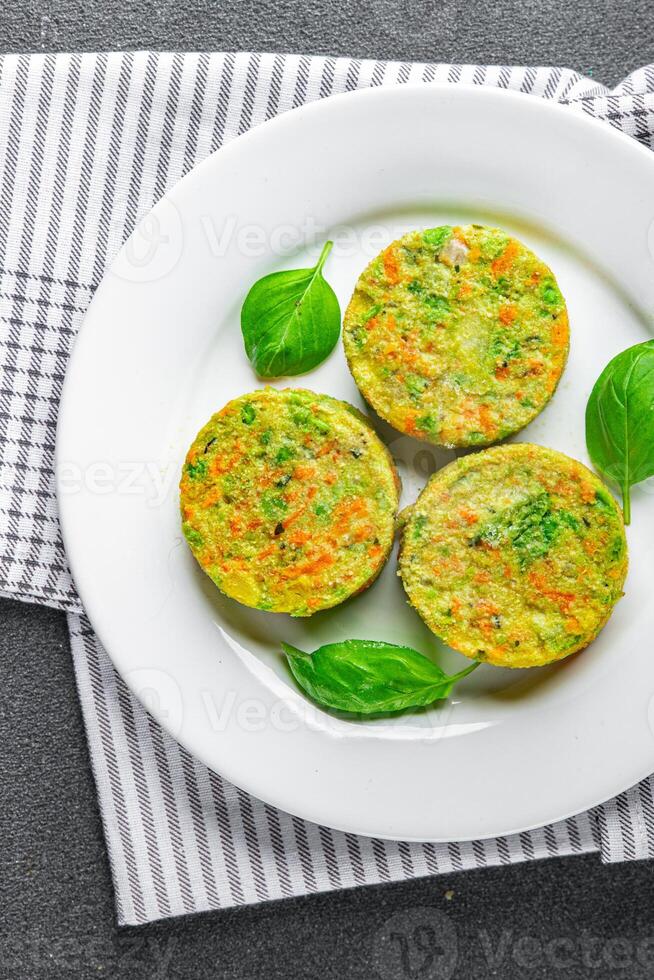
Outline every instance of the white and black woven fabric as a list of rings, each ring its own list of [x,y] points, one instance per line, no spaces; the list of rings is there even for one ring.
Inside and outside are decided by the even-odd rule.
[[[58,528],[53,475],[53,457],[58,404],[70,347],[101,275],[137,221],[174,182],[210,153],[262,121],[308,101],[367,86],[424,82],[475,83],[529,92],[600,118],[654,149],[654,66],[636,71],[612,92],[570,70],[392,63],[264,54],[128,54],[5,57],[0,68],[0,594],[67,609],[77,678],[115,886],[119,923],[134,924],[179,914],[344,887],[558,855],[600,851],[605,862],[654,856],[653,782],[649,780],[594,811],[539,830],[484,842],[438,845],[380,841],[348,835],[289,816],[245,794],[202,766],[161,730],[121,682],[85,618],[68,571]]]

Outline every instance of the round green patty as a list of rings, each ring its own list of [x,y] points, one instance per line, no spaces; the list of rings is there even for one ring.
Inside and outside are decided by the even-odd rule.
[[[347,403],[306,390],[265,388],[232,400],[203,427],[190,448],[182,471],[180,490],[183,531],[196,559],[222,592],[247,606],[304,617],[335,605],[367,587],[380,572],[391,550],[399,495],[399,479],[389,453],[363,415]]]
[[[473,225],[462,227],[446,226],[408,233],[385,249],[362,273],[345,314],[343,335],[346,357],[359,390],[378,414],[399,430],[443,446],[484,446],[502,439],[524,427],[541,411],[553,394],[565,365],[569,346],[569,328],[565,303],[550,269],[524,245],[499,229]]]
[[[510,444],[460,458],[434,475],[410,510],[403,530],[399,569],[409,600],[436,636],[466,656],[508,667],[538,666],[567,656],[591,643],[606,622],[622,592],[628,560],[624,525],[619,507],[602,482],[582,464],[554,450],[530,444]]]

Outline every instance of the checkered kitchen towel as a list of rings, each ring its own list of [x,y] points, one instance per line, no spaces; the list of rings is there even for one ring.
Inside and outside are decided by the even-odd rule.
[[[504,863],[599,850],[605,862],[654,856],[654,783],[650,779],[602,807],[540,830],[488,841],[440,845],[379,841],[342,833],[294,818],[250,797],[196,761],[158,727],[117,676],[83,612],[68,571],[58,527],[53,478],[53,456],[57,410],[70,347],[103,272],[137,221],[170,186],[212,151],[268,118],[311,100],[352,89],[412,82],[471,82],[528,92],[600,118],[654,149],[654,66],[636,71],[612,92],[570,70],[396,63],[279,55],[132,53],[5,57],[0,66],[0,594],[52,605],[68,612],[75,667],[115,886],[119,923],[136,924],[162,917],[325,890]]]

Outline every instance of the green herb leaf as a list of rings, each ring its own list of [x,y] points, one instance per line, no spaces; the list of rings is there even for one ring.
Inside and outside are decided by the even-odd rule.
[[[449,676],[429,659],[411,648],[377,641],[359,640],[348,640],[324,645],[310,655],[288,644],[282,643],[292,673],[299,686],[317,703],[327,708],[366,715],[393,712],[408,708],[426,706],[449,695],[455,682],[468,674],[478,666],[476,662],[459,673]]]
[[[332,351],[338,340],[340,329],[340,309],[336,295],[322,275],[322,269],[333,244],[329,240],[325,245],[316,266],[308,269],[290,270],[273,273],[257,281],[249,291],[241,311],[241,327],[247,356],[258,375],[264,378],[274,378],[305,373],[320,364]]]
[[[586,441],[589,454],[596,468],[619,487],[622,493],[625,524],[630,523],[630,487],[654,475],[654,339],[627,349],[611,360],[599,377],[591,393],[586,410]]]

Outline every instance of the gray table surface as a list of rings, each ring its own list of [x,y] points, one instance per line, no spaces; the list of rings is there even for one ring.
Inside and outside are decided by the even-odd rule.
[[[51,610],[0,599],[0,980],[55,978],[281,978],[500,978],[654,977],[654,891],[650,861],[603,868],[595,855],[355,890],[197,916],[135,929],[116,929],[110,877],[72,669],[64,616]],[[335,0],[323,8],[301,0],[152,0],[133,3],[17,0],[0,5],[0,51],[132,49],[280,50],[419,60],[567,65],[612,85],[634,68],[654,60],[654,9],[650,0],[616,3],[612,0],[512,0],[495,4],[477,0]]]

